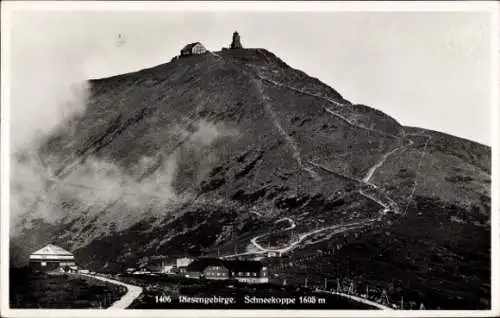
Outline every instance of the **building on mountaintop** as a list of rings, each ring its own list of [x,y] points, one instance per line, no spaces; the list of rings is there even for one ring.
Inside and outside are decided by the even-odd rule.
[[[183,48],[181,49],[180,54],[181,57],[195,55],[203,54],[207,52],[207,49],[199,42],[195,42],[187,45]]]
[[[242,47],[242,45],[240,41],[240,37],[238,32],[236,30],[233,34],[232,42],[231,45],[231,49],[241,49]]]
[[[55,245],[50,244],[34,252],[29,256],[30,262],[30,267],[35,270],[40,271],[69,271],[72,269],[76,270],[76,267],[74,255],[70,252],[60,247]]]

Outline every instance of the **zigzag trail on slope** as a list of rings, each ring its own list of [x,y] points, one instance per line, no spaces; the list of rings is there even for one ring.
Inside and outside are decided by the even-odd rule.
[[[259,250],[266,252],[270,250],[261,246],[257,241],[259,239],[268,235],[270,233],[265,233],[251,239],[251,243]],[[290,226],[280,231],[281,232],[285,232],[295,228],[296,226],[295,222],[290,218],[289,217],[285,217],[277,220],[274,222],[275,224],[283,221],[288,221],[290,224]]]
[[[347,123],[352,126],[368,131],[380,134],[384,136],[386,136],[394,138],[399,138],[401,137],[381,131],[375,129],[369,128],[363,125],[360,125],[355,123],[343,116],[334,111],[329,108],[325,107],[324,110],[329,113],[339,118]]]
[[[399,214],[399,207],[396,202],[377,186],[369,182],[369,180],[377,169],[381,166],[389,156],[397,150],[402,148],[404,146],[400,146],[385,154],[380,161],[370,168],[366,177],[362,180],[347,176],[338,172],[336,172],[316,163],[310,161],[311,164],[324,170],[350,180],[352,181],[364,183],[376,189],[386,197],[390,202],[390,204],[385,204],[374,197],[360,190],[359,191],[360,194],[372,200],[382,206],[384,209],[382,213],[384,214],[389,211],[392,210]],[[285,84],[268,79],[257,74],[258,77],[263,80],[277,86],[287,88],[294,91],[311,96],[323,99],[338,106],[345,106],[350,104],[341,104],[328,98],[327,98],[298,89]],[[350,125],[358,128],[396,138],[398,138],[396,135],[389,134],[360,125],[353,122],[341,115],[326,107],[325,106],[325,111],[339,118]],[[392,206],[392,209],[389,207]]]
[[[396,209],[395,212],[399,213],[399,206],[395,201],[377,186],[369,182],[375,171],[383,165],[387,158],[398,150],[405,147],[404,146],[400,146],[383,155],[381,159],[370,168],[366,176],[361,180],[347,176],[311,162],[310,163],[332,173],[357,182],[361,182],[375,188],[387,198],[390,202],[390,204],[385,204],[359,189],[360,194],[376,202],[384,207],[384,212],[387,212],[391,210],[388,206],[392,206],[392,210]],[[323,99],[337,106],[343,107],[351,104],[342,104],[327,98],[281,83],[266,78],[257,73],[258,78],[277,86],[287,88],[294,91],[311,96]],[[400,138],[397,136],[369,128],[355,123],[343,116],[326,107],[325,106],[324,110],[352,126],[369,131],[378,133],[396,138]],[[412,197],[416,189],[417,182],[415,178],[415,183],[412,192],[408,198]],[[423,156],[418,165],[417,171],[419,171],[423,158]],[[425,146],[426,147],[431,137],[428,135],[419,135],[422,136],[426,136],[429,138]],[[409,146],[413,145],[413,141],[408,138],[410,144]],[[405,215],[410,199],[409,200],[404,212]],[[408,135],[404,134],[406,139]]]
[[[316,94],[308,92],[305,90],[301,89],[282,83],[272,80],[261,75],[257,71],[256,76],[263,81],[267,82],[273,85],[284,88],[306,95],[318,98],[326,101],[339,107],[343,107],[350,106],[350,103],[340,103],[330,98],[326,97]],[[398,136],[394,135],[374,129],[366,127],[366,126],[358,124],[335,112],[328,107],[324,107],[324,110],[337,117],[341,119],[345,122],[352,126],[372,132],[395,138],[399,138]]]
[[[287,142],[293,151],[293,156],[301,168],[309,173],[316,181],[319,177],[312,168],[307,167],[303,164],[297,144],[286,132],[280,124],[275,113],[270,104],[267,96],[263,91],[261,83],[231,62],[226,60],[214,53],[211,53],[219,60],[224,60],[247,76],[257,87],[261,95],[266,110],[270,116],[275,126],[278,130],[285,138]],[[368,182],[378,168],[381,167],[387,158],[398,149],[404,147],[401,146],[384,155],[382,159],[369,169],[367,176],[362,180],[341,174],[311,161],[309,163],[324,170],[355,182],[367,185],[383,194],[392,203],[386,204],[376,198],[360,190],[359,191],[360,194],[372,200],[380,205],[384,208],[384,212],[391,210],[397,209],[397,204],[383,191],[375,185]],[[268,82],[278,86],[287,88],[297,92],[325,100],[337,106],[343,107],[351,104],[342,104],[328,98],[315,94],[264,78],[257,74],[257,76],[260,80]],[[355,123],[330,109],[325,107],[325,111],[341,119],[351,125],[363,129],[395,137],[396,136],[377,131]],[[304,234],[295,242],[290,245],[289,248],[298,244],[305,238],[311,235],[334,227],[339,225],[334,225]],[[100,191],[101,189],[86,186],[67,182],[58,179],[46,177],[49,181]],[[161,196],[149,195],[144,193],[140,194],[134,193],[124,193],[128,195],[145,195],[160,199],[167,199]],[[415,179],[415,184],[410,198],[415,191],[417,184]],[[250,253],[241,253],[237,255],[255,254],[255,251]],[[412,139],[408,139],[412,145],[413,143]],[[253,239],[256,243],[257,236]],[[283,251],[283,249],[273,251]],[[265,251],[272,251],[268,249]]]
[[[380,160],[371,167],[368,171],[366,175],[362,180],[363,182],[368,183],[371,178],[376,170],[382,166],[388,157],[398,150],[402,148],[404,146],[400,146],[395,148],[389,152],[385,153]]]
[[[357,183],[362,185],[366,185],[373,189],[377,190],[378,192],[383,194],[390,203],[388,204],[383,203],[382,201],[366,193],[362,189],[358,190],[361,195],[375,202],[384,208],[381,214],[384,214],[392,210],[398,213],[399,209],[397,203],[376,185],[370,183],[366,183],[362,180],[351,177],[330,169],[320,164],[313,162],[309,162],[313,165],[325,171],[346,179]]]
[[[277,86],[282,87],[304,94],[315,97],[320,98],[329,102],[337,106],[343,107],[350,104],[342,104],[335,101],[331,99],[315,94],[281,83],[269,79],[262,76],[257,72],[256,76],[262,80],[270,83]],[[369,128],[363,125],[359,125],[351,121],[345,117],[341,115],[326,107],[325,106],[325,111],[341,119],[350,125],[366,130],[382,134],[393,137],[398,138],[397,136]],[[377,168],[381,166],[389,156],[397,150],[403,147],[401,146],[384,155],[380,162],[377,162],[374,166],[370,168],[368,176],[363,179],[363,182],[367,183]],[[352,178],[349,179],[359,182],[359,180]],[[259,89],[262,93],[262,89],[259,85]],[[341,176],[346,177],[345,174]],[[294,149],[297,149],[296,145]],[[392,203],[394,201],[391,199]]]
[[[344,107],[349,105],[351,104],[345,103],[347,104],[340,103],[330,98],[322,96],[318,94],[311,93],[304,90],[293,87],[264,77],[257,73],[256,76],[260,79],[262,80],[270,83],[277,86],[286,88],[299,93],[313,97],[321,99],[340,107]]]
[[[373,222],[377,220],[377,218],[374,218],[361,221],[355,221],[350,223],[344,224],[337,224],[328,226],[305,233],[299,236],[299,238],[285,247],[281,248],[266,248],[261,246],[257,241],[259,239],[269,234],[268,233],[262,234],[252,238],[251,242],[259,251],[253,251],[247,252],[228,255],[223,256],[222,258],[226,258],[249,255],[257,255],[266,253],[270,252],[283,253],[289,252],[295,248],[303,241],[308,237],[321,232],[329,230],[333,230],[339,228],[343,228],[333,234],[343,233],[343,232],[358,228],[362,226]],[[291,227],[287,228],[280,232],[289,230],[294,227],[295,224],[292,219]]]
[[[399,214],[406,215],[408,207],[412,197],[416,190],[418,182],[417,181],[417,177],[415,177],[414,184],[412,191],[408,198],[406,206],[403,212],[400,211],[399,206],[386,192],[381,190],[378,186],[374,184],[369,182],[375,171],[382,166],[386,159],[392,154],[399,149],[404,148],[404,146],[400,146],[385,154],[380,161],[370,168],[368,173],[362,181],[368,185],[376,189],[380,190],[380,193],[384,194],[386,198],[390,201],[390,205],[392,205],[392,210]],[[426,149],[428,145],[432,138],[429,134],[405,134],[405,139],[409,135],[422,136],[428,138],[424,146],[420,160],[416,170],[418,175],[423,161],[426,154]],[[408,148],[414,144],[413,140],[408,138],[409,142]],[[360,190],[360,193],[366,197],[370,197],[370,196]],[[391,210],[386,204],[386,210]],[[376,200],[376,198],[371,197],[373,199]]]
[[[297,144],[293,138],[289,136],[279,122],[266,94],[264,93],[261,82],[257,81],[243,70],[230,61],[226,60],[216,53],[209,52],[219,60],[223,60],[227,62],[246,76],[256,85],[264,104],[266,110],[270,116],[275,126],[285,139],[293,152],[293,156],[300,168],[307,172],[316,180],[321,179],[312,168],[308,167],[303,164],[300,152]],[[356,182],[362,182],[371,186],[381,191],[377,186],[369,182],[370,179],[379,167],[381,167],[387,158],[399,149],[405,146],[401,146],[394,149],[388,153],[384,154],[380,161],[370,168],[366,176],[361,180],[341,174],[318,164],[310,161],[312,165],[327,171]],[[341,104],[329,98],[308,92],[264,77],[257,73],[256,75],[260,80],[304,94],[325,100],[337,106],[343,107],[351,104]],[[325,111],[339,118],[350,125],[370,131],[384,134],[393,137],[398,137],[393,135],[384,133],[355,123],[343,116],[326,107]],[[101,191],[105,189],[102,189],[64,181],[54,177],[44,176],[47,180],[63,184],[91,190]],[[124,195],[131,195],[146,196],[159,199],[169,199],[161,196],[144,193],[125,192]],[[360,190],[362,195],[371,199],[388,209],[387,205],[383,204],[378,200]],[[409,199],[412,197],[416,189],[417,182],[416,181]],[[384,195],[396,206],[395,202],[384,192]],[[408,138],[411,146],[414,141]],[[419,135],[429,137],[429,141],[431,137],[427,135]],[[418,165],[420,169],[421,161]]]
[[[383,213],[390,211],[390,205],[397,214],[399,212],[399,208],[395,201],[391,198],[383,191],[378,187],[368,182],[371,177],[374,173],[385,161],[390,155],[403,146],[401,146],[384,155],[381,160],[369,169],[369,174],[362,180],[347,176],[343,174],[336,172],[316,163],[310,161],[311,164],[329,172],[358,183],[364,183],[376,189],[386,197],[390,202],[390,204],[385,204],[379,200],[359,189],[360,194],[376,202],[384,208]],[[257,72],[257,77],[276,86],[283,87],[308,95],[323,99],[338,106],[345,106],[350,104],[341,104],[328,98],[309,93],[303,90],[292,87],[288,85],[271,80],[261,76]],[[353,122],[341,115],[326,107],[325,106],[325,111],[339,118],[349,124],[349,125],[373,132],[376,132],[388,136],[398,138],[397,136],[389,134],[360,125]]]

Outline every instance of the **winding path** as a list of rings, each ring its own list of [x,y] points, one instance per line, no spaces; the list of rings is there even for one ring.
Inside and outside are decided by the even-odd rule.
[[[238,69],[255,84],[261,96],[265,109],[274,125],[290,147],[294,158],[301,169],[305,171],[315,180],[320,180],[319,176],[312,167],[304,163],[297,143],[285,130],[280,123],[277,116],[272,107],[270,98],[265,94],[262,82],[266,82],[271,84],[324,100],[333,105],[341,108],[352,104],[348,103],[340,103],[328,97],[317,94],[266,78],[257,73],[255,78],[229,61],[229,63]],[[335,235],[371,223],[378,218],[374,218],[342,225],[333,225],[314,230],[300,235],[297,240],[282,248],[277,249],[265,248],[258,243],[259,239],[270,234],[266,233],[251,238],[251,243],[259,250],[250,252],[228,255],[223,258],[247,255],[256,255],[270,252],[285,253],[295,248],[307,238],[318,233],[329,230],[335,230]],[[368,186],[381,194],[375,196],[360,189],[359,193],[383,207],[382,215],[389,211],[399,212],[399,206],[386,192],[370,182],[377,169],[383,165],[388,157],[405,146],[401,145],[384,154],[367,172],[362,180],[353,177],[341,175],[346,178]],[[142,288],[99,276],[90,276],[97,279],[124,286],[129,290],[126,294],[109,308],[127,308],[142,292]],[[379,133],[396,138],[400,137],[370,128],[349,119],[330,108],[324,107],[325,111],[350,125],[369,131]],[[392,309],[360,297],[336,292],[331,292],[382,309]],[[44,177],[53,182],[94,190],[102,190],[95,188],[60,180],[50,175]],[[290,222],[290,226],[282,231],[289,231],[297,226],[291,218],[284,218],[276,221],[276,223],[286,220]],[[160,199],[166,199],[158,196],[147,194],[125,193],[125,195],[144,195]],[[417,186],[416,179],[412,191],[408,199],[407,208]],[[422,160],[426,152],[427,145],[431,138],[427,135],[421,135],[429,138],[425,144],[422,156]],[[314,167],[328,169],[318,164],[311,161],[307,162]],[[405,136],[409,142],[408,146],[412,146],[414,141]],[[224,59],[217,54],[211,53],[218,59]],[[257,212],[252,212],[260,217],[264,216]],[[418,166],[417,172],[421,164],[421,160]],[[333,170],[329,172],[339,174]]]
[[[263,247],[256,241],[259,239],[263,237],[268,235],[270,233],[263,233],[265,234],[258,235],[251,239],[251,243],[258,249],[261,251],[266,252],[273,251],[271,250]],[[277,220],[273,223],[279,223],[284,221],[288,221],[290,224],[290,226],[280,231],[281,232],[283,232],[288,231],[295,228],[296,226],[295,222],[290,218],[289,217],[285,217]]]
[[[342,120],[348,124],[354,127],[356,127],[367,131],[372,132],[388,137],[396,138],[396,139],[400,137],[386,132],[385,132],[375,129],[369,128],[363,125],[357,124],[357,123],[350,120],[336,112],[335,112],[329,108],[325,107],[324,110],[330,114]]]
[[[374,218],[366,220],[339,225],[339,224],[329,226],[314,230],[303,234],[299,236],[297,240],[291,243],[287,246],[279,249],[275,248],[266,248],[261,246],[257,241],[259,239],[269,234],[267,233],[261,234],[251,239],[251,243],[260,251],[253,251],[241,253],[226,255],[220,258],[228,258],[241,256],[256,255],[264,254],[270,252],[278,253],[280,254],[288,252],[295,248],[307,238],[313,235],[324,231],[338,229],[334,234],[338,234],[354,229],[358,228],[368,223],[375,222],[378,218]],[[283,230],[284,231],[289,230],[295,228],[295,223],[290,218],[291,222],[291,226]],[[288,218],[284,218],[279,220],[290,219]]]
[[[296,92],[306,95],[324,100],[330,103],[340,107],[344,107],[350,105],[350,103],[340,103],[336,101],[331,98],[308,92],[302,89],[300,89],[281,83],[267,78],[262,76],[259,74],[255,75],[263,81],[270,83],[276,86],[283,87]]]
[[[289,217],[284,217],[280,219],[279,219],[274,222],[276,224],[284,221],[288,221],[290,224],[291,225],[282,231],[285,231],[290,230],[296,227],[296,225],[294,221]]]
[[[375,171],[383,165],[388,157],[398,150],[402,148],[404,146],[400,146],[395,148],[389,152],[384,154],[380,160],[371,167],[368,171],[366,175],[363,179],[363,182],[368,183],[370,183],[369,182]]]
[[[143,288],[138,286],[128,284],[115,280],[107,278],[100,276],[95,276],[87,274],[81,274],[81,275],[93,278],[114,284],[123,286],[127,288],[127,293],[120,298],[120,299],[116,301],[109,307],[106,309],[125,309],[130,306],[135,299],[143,292]]]

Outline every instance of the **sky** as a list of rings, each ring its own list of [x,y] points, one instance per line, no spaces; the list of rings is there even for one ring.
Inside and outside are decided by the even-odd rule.
[[[88,79],[99,78],[130,72],[168,62],[187,43],[200,41],[210,50],[216,51],[230,44],[233,31],[239,31],[243,47],[268,49],[291,66],[319,79],[336,90],[351,102],[367,105],[387,113],[404,125],[415,126],[436,130],[491,145],[490,60],[490,22],[488,13],[472,12],[254,12],[126,11],[33,11],[18,11],[11,16],[11,74],[12,126],[19,130],[16,143],[22,144],[42,131],[49,131],[76,108],[79,112],[84,106],[66,102],[75,98],[75,84]],[[26,113],[34,114],[28,120]]]

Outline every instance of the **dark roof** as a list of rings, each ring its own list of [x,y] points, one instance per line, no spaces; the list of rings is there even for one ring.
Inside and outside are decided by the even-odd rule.
[[[235,272],[258,272],[262,269],[263,265],[262,263],[258,261],[240,260],[234,260],[230,261],[226,261],[224,262],[227,268],[232,271]]]
[[[204,270],[206,267],[211,266],[224,266],[223,262],[221,259],[215,258],[200,258],[195,260],[188,265],[186,269],[188,271],[192,271],[196,272],[196,271],[200,272]]]
[[[188,44],[187,45],[183,47],[182,51],[189,50],[191,50],[195,45],[200,44],[201,46],[201,43],[199,42],[196,42]]]
[[[229,270],[233,272],[258,272],[262,269],[263,265],[260,261],[236,260],[223,260],[216,258],[199,258],[188,265],[186,270],[189,271],[202,272],[207,266],[224,266]]]

